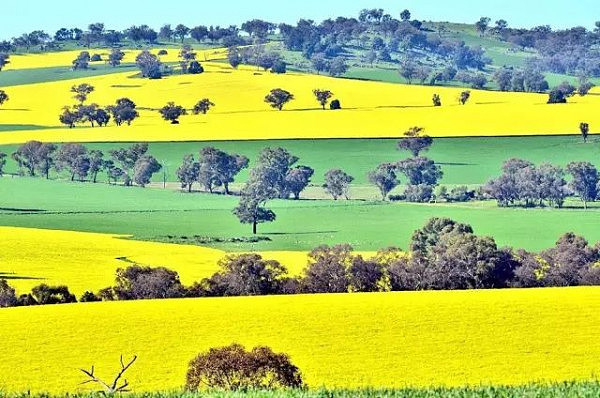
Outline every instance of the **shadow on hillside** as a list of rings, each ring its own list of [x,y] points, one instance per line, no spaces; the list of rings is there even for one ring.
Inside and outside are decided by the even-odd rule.
[[[4,272],[0,271],[0,279],[9,280],[42,280],[45,278],[33,277],[25,276],[21,276],[11,272]]]

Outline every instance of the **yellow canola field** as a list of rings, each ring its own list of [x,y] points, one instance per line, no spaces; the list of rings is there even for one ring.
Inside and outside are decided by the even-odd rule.
[[[229,253],[220,250],[202,247],[130,240],[123,236],[65,231],[6,227],[0,227],[0,279],[7,278],[10,285],[17,289],[19,293],[27,292],[40,283],[55,285],[60,284],[67,285],[72,292],[79,296],[87,290],[94,291],[113,285],[117,268],[130,266],[127,260],[154,267],[163,266],[178,272],[184,285],[189,285],[211,275],[218,270],[217,262]],[[266,259],[276,260],[287,267],[291,274],[300,274],[307,264],[307,253],[289,251],[259,252]],[[368,256],[374,253],[361,253]]]
[[[206,62],[206,72],[199,75],[173,75],[160,80],[137,79],[133,73],[120,73],[83,79],[26,85],[6,88],[11,100],[0,109],[0,125],[39,125],[53,128],[44,130],[4,132],[0,135],[0,144],[18,143],[33,139],[55,142],[232,140],[291,138],[396,137],[413,125],[423,126],[431,136],[468,136],[577,133],[581,121],[587,121],[595,133],[600,126],[600,95],[570,98],[567,105],[546,105],[547,95],[523,93],[508,93],[472,90],[471,100],[464,106],[459,106],[456,100],[461,88],[414,86],[351,80],[296,73],[278,75],[246,67],[234,70],[224,63]],[[57,118],[63,106],[74,103],[70,89],[73,84],[91,83],[97,89],[88,100],[105,106],[122,97],[130,97],[142,108],[141,117],[132,126],[97,128],[62,128]],[[190,109],[198,100],[209,97],[217,106],[206,115],[190,115],[182,117],[180,125],[172,125],[162,120],[157,110],[171,100]],[[322,111],[311,94],[314,88],[329,89],[342,101],[342,111]],[[292,92],[296,98],[280,112],[269,107],[263,100],[270,89],[279,87]],[[432,93],[440,93],[443,107],[432,107]]]
[[[286,296],[99,303],[0,309],[0,391],[67,392],[83,391],[96,387],[78,385],[83,379],[77,368],[94,366],[98,375],[108,378],[118,369],[118,355],[138,355],[139,359],[126,375],[134,391],[173,390],[183,386],[188,361],[198,353],[212,347],[238,342],[247,346],[268,345],[277,351],[287,352],[302,371],[306,382],[312,387],[391,387],[440,385],[517,384],[595,378],[600,372],[600,339],[600,288],[526,289],[525,290],[432,292]]]
[[[98,54],[102,57],[102,61],[96,62],[90,62],[91,69],[96,65],[104,64],[110,53],[110,49],[90,49],[82,48],[79,50],[75,50],[34,54],[28,54],[10,55],[9,63],[3,70],[16,70],[42,68],[68,66],[72,66],[72,63],[82,51],[88,51],[91,55]],[[197,54],[197,59],[200,61],[214,60],[226,58],[227,49],[217,48],[216,49],[194,50]],[[179,53],[179,48],[167,48],[167,54],[160,56],[161,61],[166,63],[179,61],[178,55]],[[125,54],[122,63],[134,63],[136,57],[142,50],[126,50],[122,50]],[[156,55],[159,51],[155,49],[150,51]]]

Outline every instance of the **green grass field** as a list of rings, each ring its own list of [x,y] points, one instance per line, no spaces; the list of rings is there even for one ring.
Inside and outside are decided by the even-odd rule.
[[[137,71],[136,65],[130,64],[124,64],[116,68],[102,64],[92,66],[86,70],[80,70],[74,71],[68,67],[58,67],[38,68],[3,71],[0,75],[0,87],[5,87],[28,84],[42,83],[56,81],[67,80],[104,75],[114,73],[121,73],[129,71]]]
[[[600,210],[596,207],[586,211],[580,208],[550,209],[533,209],[497,208],[494,202],[476,202],[468,204],[421,204],[318,200],[283,201],[277,200],[268,204],[277,214],[276,222],[259,226],[259,233],[272,240],[253,244],[224,243],[214,247],[237,251],[256,250],[309,250],[321,244],[349,243],[361,250],[374,250],[390,246],[406,247],[414,230],[421,227],[430,217],[447,217],[472,224],[478,234],[493,236],[501,246],[506,245],[533,250],[548,248],[564,233],[572,231],[585,236],[592,242],[600,241]],[[104,184],[74,183],[38,179],[5,177],[0,180],[0,225],[107,233],[132,234],[136,239],[163,241],[168,236],[201,236],[223,238],[251,236],[250,226],[240,224],[231,211],[237,205],[238,198],[196,193],[190,194],[169,190],[114,186]],[[568,202],[568,206],[579,206],[579,202]]]
[[[420,389],[395,389],[379,390],[375,389],[351,390],[326,390],[322,389],[314,390],[264,391],[230,392],[219,391],[198,393],[180,392],[159,392],[127,395],[131,398],[351,398],[468,398],[488,398],[492,397],[515,398],[562,398],[566,397],[595,398],[600,395],[600,382],[577,383],[573,382],[553,385],[542,385],[534,384],[525,386],[509,387],[498,386],[494,387],[483,386],[479,387]],[[97,398],[96,394],[43,395],[27,394],[5,394],[0,391],[0,398]]]
[[[537,163],[548,162],[565,166],[570,161],[589,161],[595,163],[600,162],[600,138],[593,137],[588,144],[584,144],[579,136],[534,136],[528,137],[452,138],[436,138],[431,150],[424,155],[431,158],[442,166],[444,173],[443,184],[453,185],[462,184],[483,184],[500,173],[502,163],[509,158],[524,158]],[[409,153],[396,150],[396,140],[386,139],[341,139],[339,140],[291,140],[167,143],[151,143],[149,151],[166,167],[167,181],[176,181],[175,173],[185,154],[192,153],[197,154],[202,147],[212,145],[227,151],[244,154],[253,160],[262,148],[280,146],[285,148],[300,158],[299,164],[309,165],[315,169],[314,184],[322,185],[324,172],[332,168],[342,168],[355,177],[355,185],[368,185],[367,173],[381,163],[399,160],[408,157]],[[108,157],[108,150],[121,147],[128,144],[99,143],[86,145],[91,148],[101,149]],[[9,158],[4,172],[13,173],[17,171],[17,164]],[[9,154],[17,150],[15,145],[0,147],[0,151]],[[244,181],[248,175],[246,170],[239,175],[238,181]],[[154,181],[162,181],[164,176],[160,173],[154,176]]]

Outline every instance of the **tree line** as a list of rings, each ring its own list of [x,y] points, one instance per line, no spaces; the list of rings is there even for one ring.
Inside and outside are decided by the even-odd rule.
[[[433,218],[413,234],[408,251],[392,248],[381,249],[372,259],[353,252],[351,245],[319,246],[309,253],[306,267],[300,276],[291,276],[285,266],[276,261],[264,259],[259,254],[232,254],[218,261],[219,270],[213,275],[187,287],[182,284],[177,273],[164,267],[154,268],[137,264],[117,269],[114,285],[96,292],[85,292],[79,301],[163,299],[167,298],[241,296],[281,294],[369,292],[437,290],[488,289],[600,285],[600,245],[591,246],[583,237],[570,233],[563,235],[552,248],[536,253],[508,248],[499,248],[493,238],[475,235],[472,226],[444,218]],[[31,293],[18,297],[6,281],[0,281],[0,306],[54,304],[74,302],[75,298],[64,285],[55,287],[43,285],[34,288]]]
[[[589,162],[571,162],[564,168],[547,163],[536,166],[531,162],[520,159],[510,159],[504,163],[502,168],[503,174],[499,177],[491,180],[485,185],[484,190],[490,197],[497,200],[499,206],[518,206],[533,207],[546,205],[561,208],[568,196],[578,195],[587,210],[588,203],[600,199],[600,175],[596,167]],[[567,174],[571,177],[569,183],[565,178]]]

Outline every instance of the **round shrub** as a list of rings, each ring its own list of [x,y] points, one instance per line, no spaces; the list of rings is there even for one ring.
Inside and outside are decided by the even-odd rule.
[[[226,347],[212,348],[207,352],[200,354],[190,362],[186,378],[186,390],[195,392],[202,389],[239,390],[273,390],[287,388],[298,388],[304,386],[299,369],[292,364],[287,354],[275,353],[268,347],[256,347],[248,352],[242,345],[233,344]]]
[[[158,54],[159,56],[168,55],[168,51],[164,49],[162,49],[158,51]]]
[[[197,61],[192,61],[189,66],[188,69],[188,73],[193,74],[199,74],[204,72],[204,69],[202,65]]]
[[[330,103],[330,109],[333,110],[338,110],[342,109],[340,101],[337,98]]]
[[[102,61],[102,59],[100,55],[98,54],[94,54],[93,56],[92,54],[90,61],[93,62],[97,62]]]

